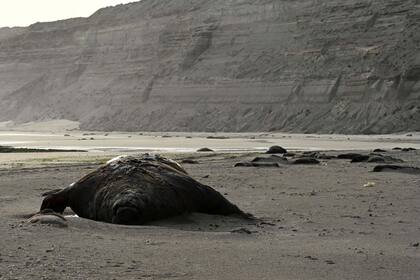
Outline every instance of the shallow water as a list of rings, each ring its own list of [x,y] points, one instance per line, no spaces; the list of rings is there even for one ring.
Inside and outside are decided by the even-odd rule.
[[[366,150],[378,148],[389,149],[396,147],[411,147],[420,149],[420,133],[415,133],[409,136],[399,134],[370,136],[366,135],[331,135],[301,134],[269,133],[223,133],[218,134],[202,133],[139,133],[116,133],[90,132],[44,133],[16,132],[0,132],[0,145],[28,148],[75,150],[86,150],[92,152],[154,152],[177,153],[191,153],[202,147],[208,147],[217,152],[254,152],[263,151],[272,145],[279,145],[291,150]],[[209,139],[208,136],[224,136],[228,139]]]

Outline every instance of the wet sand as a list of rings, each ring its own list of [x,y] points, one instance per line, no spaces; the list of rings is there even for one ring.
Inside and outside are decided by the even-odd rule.
[[[413,133],[386,135],[332,135],[269,133],[188,133],[170,132],[166,133],[158,132],[148,132],[132,133],[114,132],[110,133],[102,132],[65,131],[39,132],[17,131],[0,131],[0,145],[8,145],[19,147],[47,149],[65,149],[88,150],[92,152],[154,151],[163,152],[193,152],[202,147],[209,147],[216,151],[227,152],[263,151],[273,145],[285,146],[290,150],[366,150],[380,147],[390,149],[397,146],[402,147],[412,147],[420,149],[420,133]]]
[[[169,153],[169,157],[180,160],[187,157],[194,157],[200,163],[183,165],[194,178],[215,188],[245,211],[252,213],[262,220],[255,223],[232,218],[194,214],[146,226],[130,227],[107,224],[71,217],[67,229],[25,223],[26,218],[39,209],[42,192],[66,186],[98,166],[97,158],[91,159],[96,153],[89,153],[84,161],[54,163],[44,159],[42,167],[26,164],[1,169],[0,220],[0,260],[0,279],[419,279],[420,249],[417,244],[420,240],[420,176],[396,173],[372,173],[373,163],[351,163],[347,160],[323,160],[319,166],[287,165],[278,168],[233,168],[234,163],[251,159],[261,152],[245,153],[188,153]],[[406,160],[405,164],[420,167],[420,151],[393,152],[387,154]],[[375,182],[373,187],[362,187],[368,182]],[[106,159],[112,155],[101,155]]]

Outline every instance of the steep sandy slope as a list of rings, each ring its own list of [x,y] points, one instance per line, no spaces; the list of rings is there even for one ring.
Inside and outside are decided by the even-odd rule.
[[[251,0],[176,0],[144,0],[140,2],[100,10],[90,17],[50,23],[38,23],[22,30],[0,30],[0,120],[24,121],[62,118],[81,121],[83,128],[110,130],[252,131],[273,130],[313,132],[377,133],[420,130],[420,0],[414,0]]]

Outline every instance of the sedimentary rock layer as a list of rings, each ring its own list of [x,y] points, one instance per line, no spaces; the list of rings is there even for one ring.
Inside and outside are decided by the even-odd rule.
[[[26,121],[52,119],[67,119],[80,121],[83,129],[121,130],[244,131],[281,130],[279,131],[342,133],[385,133],[420,129],[420,0],[295,0],[213,0],[144,0],[140,2],[101,9],[90,17],[47,23],[36,23],[26,28],[0,29],[0,120]]]

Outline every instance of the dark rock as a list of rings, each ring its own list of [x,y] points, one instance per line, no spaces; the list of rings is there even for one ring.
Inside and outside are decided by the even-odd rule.
[[[231,231],[231,233],[247,234],[251,234],[253,233],[249,230],[245,228],[239,228],[241,229],[236,229]]]
[[[181,163],[188,164],[199,164],[199,162],[195,160],[189,159],[185,159],[181,161]]]
[[[335,159],[336,157],[331,155],[321,154],[320,153],[317,157],[318,159],[322,159],[326,160]]]
[[[356,156],[352,159],[351,160],[352,163],[363,162],[365,162],[369,160],[370,156],[368,155],[360,155]]]
[[[276,167],[274,168],[279,167],[279,164],[275,162],[240,162],[235,164],[234,167],[263,167],[267,168]]]
[[[340,155],[339,154],[337,158],[344,159],[351,159],[352,164],[353,163],[363,162],[376,163],[399,163],[404,162],[400,159],[398,159],[390,156],[386,156],[378,153],[371,153],[367,155],[360,154],[354,153],[350,153],[348,154],[344,154]]]
[[[274,155],[271,156],[267,158],[263,157],[257,157],[252,160],[252,162],[270,162],[281,163],[285,163],[285,164],[289,163],[287,158]]]
[[[303,154],[299,157],[310,158],[317,158],[319,156],[319,152],[303,152]]]
[[[372,151],[375,153],[382,153],[386,152],[386,150],[380,149],[376,149]]]
[[[285,153],[283,156],[286,157],[293,157],[297,154],[290,152]]]
[[[391,165],[379,165],[374,167],[373,172],[396,172],[410,174],[420,174],[420,168],[407,166]]]
[[[279,146],[274,146],[270,147],[266,153],[269,154],[283,154],[287,153],[287,150]]]
[[[201,148],[196,151],[198,152],[214,152],[212,149],[208,148]]]
[[[367,162],[372,163],[383,163],[387,162],[387,161],[385,157],[377,156],[369,156]],[[389,161],[390,162],[397,162],[396,161],[391,161],[393,160]]]
[[[318,159],[307,157],[308,158],[303,157],[301,158],[299,158],[293,161],[292,164],[302,164],[302,165],[306,164],[310,165],[308,164],[318,164],[321,162],[317,160]]]
[[[403,148],[402,151],[405,152],[415,151],[417,149],[413,148]]]
[[[339,159],[349,159],[351,160],[363,157],[364,155],[356,153],[347,153],[345,154],[340,154],[336,157]]]
[[[391,150],[402,150],[402,148],[398,147],[396,147]]]
[[[319,159],[323,159],[327,160],[336,158],[335,156],[327,155],[323,153],[310,151],[305,151],[307,152],[303,152],[302,155],[297,155],[296,158],[310,158]]]
[[[205,138],[210,139],[218,139],[222,140],[229,139],[229,137],[225,136],[209,136]]]

